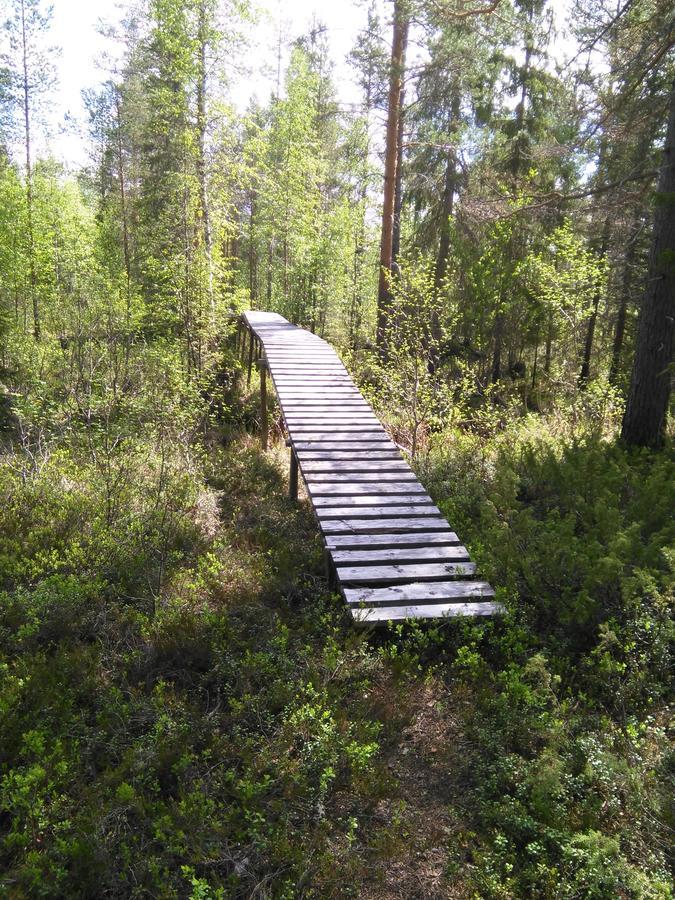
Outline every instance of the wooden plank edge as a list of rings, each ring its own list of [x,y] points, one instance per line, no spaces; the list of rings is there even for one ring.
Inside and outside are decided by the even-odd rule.
[[[440,606],[416,605],[407,607],[355,608],[350,610],[354,623],[362,626],[373,625],[384,625],[388,622],[415,619],[443,619],[459,617],[472,617],[501,615],[505,613],[505,609],[500,603],[492,601],[485,602],[449,604]]]
[[[354,586],[375,587],[386,587],[401,586],[412,582],[430,584],[440,583],[450,579],[460,579],[472,577],[476,574],[476,563],[458,561],[435,563],[424,562],[407,564],[390,564],[384,563],[365,566],[339,566],[336,570],[340,584],[350,589]]]
[[[348,605],[373,607],[386,606],[394,607],[407,605],[412,606],[417,604],[430,605],[437,603],[463,602],[470,599],[494,597],[494,590],[488,582],[477,580],[456,580],[441,582],[420,582],[409,580],[405,584],[393,586],[354,588],[344,587],[343,594]]]

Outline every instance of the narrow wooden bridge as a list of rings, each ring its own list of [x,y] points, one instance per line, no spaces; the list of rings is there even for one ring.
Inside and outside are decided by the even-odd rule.
[[[338,356],[325,341],[274,313],[251,311],[242,316],[237,343],[243,359],[248,355],[248,383],[254,362],[261,368],[262,444],[267,448],[267,373],[271,378],[279,401],[290,448],[290,494],[297,498],[299,469],[325,541],[327,559],[356,622],[373,623],[410,618],[489,615],[502,611],[489,584],[475,578],[475,567],[468,554],[358,390]]]

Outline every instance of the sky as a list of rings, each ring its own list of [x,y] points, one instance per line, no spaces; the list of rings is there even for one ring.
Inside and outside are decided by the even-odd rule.
[[[113,49],[110,40],[99,33],[100,24],[118,25],[130,0],[52,0],[53,8],[50,42],[61,50],[56,62],[58,81],[48,119],[50,135],[45,149],[71,169],[76,169],[88,163],[86,116],[81,93],[83,88],[93,88],[106,77],[105,58]],[[258,11],[256,23],[248,27],[250,34],[250,50],[247,55],[245,70],[233,75],[230,92],[231,101],[243,112],[254,94],[263,104],[276,86],[279,33],[286,51],[282,58],[282,72],[287,60],[289,41],[307,31],[314,20],[319,20],[328,29],[328,42],[335,67],[334,76],[339,98],[343,103],[354,103],[359,99],[353,72],[346,62],[346,57],[366,19],[366,3],[362,0],[251,0]],[[553,0],[552,6],[561,20],[569,0]],[[383,21],[388,20],[384,0],[379,0]],[[558,50],[567,49],[567,41],[558,39]],[[4,19],[3,8],[8,0],[0,0],[0,20]],[[409,46],[409,58],[416,52]]]
[[[58,84],[49,118],[51,134],[48,146],[54,155],[70,167],[76,168],[87,163],[85,112],[80,90],[93,87],[106,77],[100,65],[111,44],[98,33],[99,22],[114,24],[120,23],[126,3],[116,0],[53,0],[51,42],[62,50],[57,61]],[[260,12],[251,37],[251,50],[248,65],[249,70],[232,83],[231,97],[237,108],[244,109],[253,94],[264,102],[276,83],[276,65],[279,27],[284,38],[292,38],[306,31],[315,17],[327,26],[329,43],[336,67],[335,73],[340,99],[347,103],[356,99],[356,90],[345,59],[366,16],[364,7],[349,0],[285,0],[259,0],[257,6]]]

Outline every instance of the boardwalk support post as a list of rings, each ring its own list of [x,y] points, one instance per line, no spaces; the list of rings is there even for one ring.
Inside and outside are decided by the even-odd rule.
[[[268,422],[267,399],[267,373],[268,365],[265,358],[261,357],[257,362],[260,375],[260,393],[261,415],[261,444],[263,451],[267,451],[268,447]]]
[[[247,385],[250,389],[251,383],[252,369],[253,365],[254,343],[254,336],[252,331],[249,331],[249,341],[248,362]]]
[[[296,501],[298,497],[298,461],[294,450],[291,446],[289,485],[289,498]]]
[[[241,341],[239,349],[239,357],[242,364],[244,363],[245,359],[247,337],[247,333],[249,332],[248,326],[244,322],[242,325],[242,332]]]
[[[324,567],[326,580],[330,589],[334,591],[337,587],[337,582],[334,568],[329,551],[324,548],[323,558],[324,556]]]

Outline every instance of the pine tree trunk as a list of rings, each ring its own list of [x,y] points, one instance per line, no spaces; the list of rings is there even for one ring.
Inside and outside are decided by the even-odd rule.
[[[126,183],[124,169],[121,111],[119,93],[115,87],[115,104],[117,148],[117,163],[122,224],[122,230],[123,252],[125,268],[127,296],[126,301],[126,323],[129,328],[131,309],[131,263],[126,192]]]
[[[206,56],[208,40],[207,25],[207,14],[205,0],[201,0],[199,7],[199,16],[198,35],[199,57],[197,85],[197,117],[198,151],[197,166],[198,174],[203,238],[207,264],[208,291],[210,315],[212,320],[215,314],[215,303],[213,283],[212,236],[207,180],[206,141],[207,121],[207,61]]]
[[[255,241],[255,213],[256,195],[253,189],[250,194],[249,240],[249,289],[251,308],[255,310],[257,303],[257,255]]]
[[[266,280],[266,297],[267,309],[271,309],[273,286],[273,263],[274,249],[273,240],[271,239],[268,243]]]
[[[385,154],[384,183],[377,312],[377,343],[382,353],[386,356],[386,335],[391,306],[391,298],[389,282],[392,262],[395,196],[397,161],[398,129],[401,91],[403,80],[404,58],[404,50],[407,37],[408,21],[403,9],[402,0],[395,0],[391,60]]]
[[[537,372],[538,362],[539,340],[539,334],[537,331],[535,342],[534,357],[532,370],[531,383],[531,389],[533,392],[536,386]]]
[[[22,53],[23,73],[22,85],[23,101],[26,172],[27,233],[28,239],[29,275],[29,287],[33,317],[33,333],[35,340],[39,340],[41,335],[41,325],[39,304],[37,292],[37,278],[35,264],[34,226],[33,219],[33,189],[30,114],[30,83],[28,61],[28,45],[27,41],[25,0],[21,0]]]
[[[527,137],[524,130],[525,126],[525,114],[531,75],[531,67],[532,47],[528,39],[525,51],[524,65],[522,71],[522,80],[520,96],[515,115],[516,133],[510,164],[511,171],[515,179],[519,178],[527,161],[525,154],[525,147],[527,143]],[[531,27],[533,13],[531,9],[528,14],[528,20]]]
[[[516,134],[509,163],[515,185],[523,173],[528,162],[525,152],[527,137],[525,133],[525,119],[531,76],[531,67],[532,47],[529,38],[526,43],[520,95],[518,104],[515,111]],[[494,345],[491,376],[491,381],[494,385],[501,379],[501,366],[503,342],[506,320],[504,309],[507,303],[507,298],[504,293],[504,285],[502,281],[498,310],[495,315],[494,336]],[[515,256],[513,234],[509,244],[511,258]],[[528,32],[531,27],[533,11],[531,8],[528,12]]]
[[[662,164],[656,194],[652,243],[649,262],[647,287],[640,314],[634,362],[628,399],[621,435],[625,442],[632,445],[658,447],[664,438],[670,392],[673,339],[675,324],[675,81],[671,90],[667,133]]]
[[[446,274],[450,248],[451,220],[454,210],[454,197],[456,192],[458,175],[457,170],[457,153],[455,143],[455,138],[458,129],[460,110],[460,94],[454,93],[451,104],[450,143],[447,153],[446,166],[442,204],[438,252],[435,269],[434,280],[436,291],[440,291]],[[438,308],[434,306],[431,319],[431,345],[429,353],[429,368],[432,375],[438,365],[439,357],[439,349],[442,337]]]
[[[494,336],[494,347],[491,374],[491,381],[494,385],[501,379],[501,366],[502,344],[504,325],[504,314],[500,310],[496,315],[495,319]]]
[[[547,376],[550,375],[552,356],[553,328],[553,317],[551,312],[549,312],[545,348],[545,354],[544,371]]]
[[[401,224],[401,215],[403,203],[402,178],[403,146],[405,114],[404,108],[405,89],[402,78],[399,99],[399,111],[397,129],[396,168],[393,224],[392,245],[392,269],[397,265],[400,252]],[[407,31],[405,32],[401,58],[405,59],[407,47]]]
[[[579,375],[578,382],[580,386],[586,385],[590,377],[590,369],[598,311],[601,297],[601,291],[599,287],[594,293],[593,302],[593,307],[588,320],[582,362]],[[604,260],[606,254],[609,241],[610,229],[610,218],[606,217],[603,228],[601,241],[597,253],[600,260]]]
[[[446,274],[449,256],[451,228],[450,223],[454,209],[454,198],[457,187],[457,152],[455,144],[459,121],[460,109],[460,96],[456,94],[452,98],[450,137],[451,142],[448,148],[447,155],[440,230],[439,247],[435,270],[435,287],[439,288]]]
[[[637,222],[634,222],[631,236],[628,242],[623,263],[621,294],[614,335],[610,368],[609,373],[609,381],[614,387],[618,384],[626,325],[627,313],[631,287],[633,267],[635,260],[638,232],[637,227]]]
[[[392,256],[391,265],[393,270],[396,267],[400,251],[401,216],[402,206],[402,157],[403,153],[402,136],[404,118],[402,112],[400,112],[397,134],[397,154],[394,205],[392,243]]]

